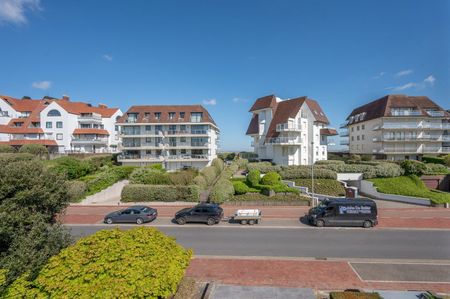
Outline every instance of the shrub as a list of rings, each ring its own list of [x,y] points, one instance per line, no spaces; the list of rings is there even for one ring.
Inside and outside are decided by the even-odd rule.
[[[217,176],[217,175],[215,167],[211,166],[209,166],[204,168],[203,168],[200,173],[203,175],[208,186],[211,186],[214,182]]]
[[[197,175],[193,180],[193,184],[197,186],[202,190],[205,190],[207,188],[207,184],[205,179],[204,176],[200,175]]]
[[[215,203],[222,203],[229,199],[234,193],[234,189],[233,185],[228,178],[220,178],[211,190],[210,196],[210,200]]]
[[[245,159],[238,158],[235,162],[237,163],[238,169],[238,170],[241,169],[247,168],[248,162],[248,161],[249,160]]]
[[[362,159],[360,155],[355,154],[351,154],[350,156],[350,160],[359,161],[363,160]]]
[[[266,185],[275,185],[280,184],[280,182],[281,178],[279,174],[275,172],[267,172],[261,179],[261,184]]]
[[[248,171],[254,170],[258,170],[260,173],[275,172],[279,172],[281,169],[281,167],[277,165],[273,165],[269,162],[256,162],[252,163],[248,163],[247,166]]]
[[[272,190],[277,193],[293,193],[297,194],[301,192],[296,188],[292,188],[282,183],[278,183],[280,184],[272,185],[259,185],[258,187],[261,191],[263,194],[268,192]]]
[[[260,171],[256,169],[251,169],[247,175],[247,181],[250,186],[254,187],[258,185],[260,180]]]
[[[194,184],[193,183],[193,181],[197,174],[198,173],[194,170],[182,170],[184,171],[179,171],[170,173],[168,174],[170,181],[173,185],[185,185],[185,186]]]
[[[449,167],[450,167],[450,154],[445,156],[444,157],[444,161],[446,166]]]
[[[22,146],[21,146],[19,150],[19,153],[28,153],[37,156],[41,158],[47,158],[49,153],[48,152],[47,148],[45,146],[38,144],[26,144]]]
[[[224,164],[223,160],[219,158],[216,158],[212,160],[211,166],[215,168],[216,174],[216,175],[220,175],[220,174],[224,169]]]
[[[64,175],[70,180],[77,179],[92,173],[96,170],[96,167],[87,161],[83,161],[72,157],[66,156],[52,160],[50,168],[54,171],[59,174]]]
[[[284,167],[280,174],[282,179],[288,180],[306,178],[311,178],[311,166],[291,166],[289,167]],[[328,164],[326,169],[318,166],[314,166],[314,178],[327,179],[337,179],[337,174],[334,170],[327,169],[329,165]]]
[[[360,292],[346,291],[344,292],[331,292],[330,295],[330,299],[382,299],[382,297],[377,293],[366,293]]]
[[[87,185],[85,182],[79,181],[73,180],[75,181],[71,181],[67,182],[67,195],[69,199],[70,202],[77,202],[83,198],[84,197],[87,190]]]
[[[234,181],[232,182],[234,189],[234,194],[235,194],[239,195],[248,193],[250,189],[244,182],[240,181]]]
[[[384,177],[395,177],[403,175],[404,171],[403,170],[399,165],[392,163],[381,163],[375,166],[374,167],[375,177],[381,178]],[[365,178],[369,178],[365,175],[364,176]]]
[[[22,161],[30,161],[36,158],[34,156],[30,154],[25,154],[17,153],[19,154],[9,153],[0,153],[0,165],[3,166],[4,166],[10,163]]]
[[[235,195],[231,197],[229,201],[302,201],[309,202],[309,198],[308,197],[299,195],[294,193],[282,194],[276,194],[273,196],[269,196],[271,197],[258,193],[246,193],[248,194],[239,195]]]
[[[88,176],[81,179],[82,181],[86,182],[88,191],[87,191],[86,195],[91,195],[99,192],[103,190],[121,180],[126,179],[131,175],[135,168],[134,166],[115,166],[97,174],[93,176]]]
[[[131,184],[124,187],[121,194],[121,201],[126,202],[139,202],[158,201],[167,202],[182,201],[195,202],[199,200],[199,189],[196,185],[186,186],[162,185],[149,185],[135,184]]]
[[[151,164],[144,167],[157,170],[162,170],[160,171],[164,170],[163,167],[164,166],[160,163],[154,163],[156,164]]]
[[[94,155],[96,156],[91,156],[84,159],[82,160],[89,163],[93,168],[98,169],[106,165],[108,166],[112,166],[113,164],[113,156],[111,155]]]
[[[345,162],[341,160],[320,160],[315,162],[315,165],[321,165],[338,164],[345,164]]]
[[[422,162],[427,163],[440,164],[445,165],[445,161],[443,157],[424,156],[423,156],[422,158]]]
[[[400,166],[404,169],[404,173],[407,175],[414,175],[421,176],[426,170],[426,165],[423,163],[419,161],[413,160],[406,160],[401,162]]]
[[[5,144],[0,144],[0,153],[15,153],[16,151],[17,150],[13,147],[9,145]]]
[[[130,178],[130,183],[135,184],[161,185],[168,185],[172,184],[171,180],[167,174],[155,169],[149,168],[145,168],[141,167],[136,169],[131,173]]]
[[[51,258],[48,263],[39,273],[36,279],[31,283],[19,279],[7,289],[6,298],[107,298],[168,298],[175,293],[178,285],[182,278],[192,256],[192,251],[186,250],[176,243],[174,239],[165,235],[155,228],[141,227],[130,230],[122,230],[116,229],[99,231],[92,235],[81,239],[74,245],[62,250],[58,255]]]
[[[332,196],[345,196],[345,189],[339,181],[330,179],[314,179],[314,193]],[[309,192],[313,191],[312,190],[312,183],[310,179],[299,179],[294,181],[296,186],[307,187]]]
[[[426,167],[426,168],[423,174],[429,175],[446,174],[450,173],[449,169],[444,165],[440,164],[429,163],[425,165]]]

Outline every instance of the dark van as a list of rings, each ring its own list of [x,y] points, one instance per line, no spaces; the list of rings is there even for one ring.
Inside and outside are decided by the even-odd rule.
[[[318,227],[329,226],[361,226],[367,228],[369,228],[378,224],[377,215],[377,208],[376,204],[373,200],[365,199],[336,199],[328,200],[329,199],[323,201],[316,207],[310,209],[307,218],[310,223]]]

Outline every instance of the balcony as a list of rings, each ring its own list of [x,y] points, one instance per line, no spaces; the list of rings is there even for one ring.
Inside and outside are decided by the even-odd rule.
[[[349,135],[349,130],[347,129],[345,130],[341,130],[339,134],[340,137],[348,137]]]
[[[96,137],[91,138],[85,137],[82,138],[72,137],[71,143],[74,144],[107,144],[108,142],[108,138],[94,138]]]
[[[279,132],[300,132],[301,130],[300,126],[294,123],[283,123],[281,124],[277,124],[276,127],[276,131]]]
[[[445,115],[444,111],[427,111],[427,114],[431,117],[444,117]]]
[[[374,142],[378,142],[383,141],[383,138],[381,137],[375,137],[371,140]]]
[[[207,135],[208,133],[208,131],[206,130],[191,130],[191,134],[194,135]]]
[[[276,137],[272,138],[269,138],[266,142],[267,144],[280,145],[301,145],[302,143],[302,142],[301,138],[297,137]]]
[[[338,127],[342,129],[347,127],[348,126],[348,122],[343,122],[345,123],[339,124],[341,125]]]
[[[381,128],[384,129],[418,129],[420,128],[419,124],[409,123],[384,123]],[[375,128],[374,129],[375,131]]]
[[[121,154],[123,155],[119,155],[118,158],[117,158],[119,162],[134,160],[137,161],[155,161],[155,162],[159,161],[163,161],[163,156],[151,155],[127,155]]]
[[[189,155],[185,154],[187,155],[171,155],[167,157],[167,160],[177,160],[175,161],[182,160],[209,160],[208,155]]]
[[[209,147],[210,144],[206,142],[207,143],[203,142],[191,142],[191,147],[207,147],[205,148]]]
[[[440,152],[445,153],[450,153],[450,147],[442,147],[442,151]]]
[[[340,140],[340,145],[349,145],[349,140],[347,139],[343,140]]]
[[[417,110],[399,110],[395,111],[395,110],[390,114],[393,116],[421,116],[422,114],[422,112]]]
[[[450,141],[450,135],[442,135],[441,140],[445,142]]]
[[[91,114],[93,115],[82,115],[78,116],[78,120],[79,122],[88,123],[98,123],[102,121],[102,119],[101,115]]]
[[[184,130],[180,131],[172,130],[170,130],[166,132],[166,135],[189,135],[189,131]]]

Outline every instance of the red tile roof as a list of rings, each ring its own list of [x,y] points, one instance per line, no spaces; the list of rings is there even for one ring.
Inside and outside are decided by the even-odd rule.
[[[425,109],[432,109],[444,112],[445,110],[431,100],[425,96],[418,96],[396,95],[386,95],[386,96],[354,109],[347,118],[347,120],[352,116],[360,114],[365,113],[364,119],[358,119],[358,121],[354,121],[351,123],[357,123],[374,119],[382,117],[388,117],[392,116],[391,111],[392,108],[414,108],[420,111],[423,116],[427,116]],[[450,117],[450,113],[446,112],[445,111],[445,116]]]
[[[73,102],[68,100],[62,99],[56,101],[56,103],[66,110],[68,112],[72,114],[76,114],[78,115],[82,113],[96,113],[101,115],[102,117],[107,118],[111,117],[111,116],[119,110],[118,108],[107,108],[106,109],[104,105],[100,105],[103,107],[95,107],[87,103],[81,102]]]
[[[259,124],[258,120],[259,118],[257,113],[254,113],[253,115],[250,123],[247,130],[246,135],[251,135],[258,134],[259,130]]]
[[[338,134],[337,130],[330,128],[322,128],[324,129],[320,129],[320,133],[321,135],[332,136],[338,135]]]
[[[306,97],[294,98],[296,99],[285,100],[278,103],[276,110],[271,122],[266,136],[267,138],[274,137],[278,136],[280,134],[276,130],[276,124],[282,124],[287,122],[289,118],[295,118],[306,99]]]
[[[16,146],[19,146],[27,144],[39,144],[47,146],[58,146],[58,145],[55,140],[42,139],[28,140],[22,140],[18,139],[20,140],[1,141],[0,144],[4,144]]]
[[[203,112],[202,123],[210,123],[216,125],[214,121],[209,113],[203,106],[199,105],[149,105],[147,106],[134,106],[130,107],[128,111],[116,122],[121,123],[127,123],[128,117],[128,113],[138,113],[137,123],[179,123],[190,122],[190,114],[194,112]],[[175,116],[173,119],[169,119],[169,112],[175,112]],[[157,112],[161,113],[159,120],[155,118],[155,113]],[[180,112],[184,112],[185,114],[183,119],[180,118]],[[145,113],[149,113],[146,118]]]
[[[79,129],[75,129],[73,132],[74,135],[81,134],[90,134],[105,135],[109,135],[109,133],[108,131],[103,129],[89,128],[77,128]]]
[[[329,124],[329,121],[319,104],[315,100],[304,97],[306,98],[306,103],[314,115],[315,121],[326,124]]]
[[[24,125],[20,127],[13,127],[9,125],[0,125],[0,133],[13,134],[42,134],[44,133],[42,129],[40,128],[31,128],[27,127],[24,123]]]
[[[250,109],[249,112],[250,112],[263,109],[272,108],[273,111],[276,108],[277,104],[276,98],[275,95],[269,95],[257,99]]]

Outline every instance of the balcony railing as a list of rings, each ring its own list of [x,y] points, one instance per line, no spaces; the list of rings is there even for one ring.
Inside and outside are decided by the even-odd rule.
[[[194,159],[209,160],[208,155],[171,155],[166,158],[169,160],[189,160]]]
[[[443,141],[450,141],[450,135],[443,135],[441,139]]]
[[[78,121],[85,122],[100,122],[102,121],[102,117],[99,115],[80,115],[82,116],[78,116]]]
[[[427,114],[432,117],[443,117],[445,115],[444,111],[427,111]]]
[[[208,134],[207,130],[191,130],[191,134],[196,135],[206,135]]]
[[[118,160],[120,161],[125,160],[146,160],[155,161],[159,161],[163,160],[163,156],[151,155],[123,155],[123,154],[118,156]]]
[[[301,131],[300,125],[299,127],[298,124],[292,123],[283,123],[281,124],[277,124],[276,127],[276,131],[279,132],[283,132],[290,131],[297,132]]]
[[[131,148],[141,147],[141,143],[123,143],[122,146],[125,147],[133,147]]]
[[[442,147],[442,153],[450,153],[450,147]]]
[[[209,145],[209,143],[201,142],[191,142],[191,147],[208,147]]]
[[[168,135],[180,135],[189,134],[189,132],[185,130],[179,131],[174,130],[170,130],[165,133]]]
[[[349,145],[349,140],[347,139],[345,140],[340,140],[340,145]]]
[[[392,116],[421,116],[422,114],[422,112],[421,111],[417,111],[413,110],[414,111],[409,110],[405,110],[403,111],[392,111]]]
[[[267,142],[265,142],[269,144],[284,145],[300,145],[302,142],[301,138],[295,137],[276,137],[272,138],[269,138]]]
[[[104,144],[108,143],[108,138],[91,138],[85,137],[81,138],[73,137],[71,141],[72,143],[87,144]]]
[[[339,134],[339,136],[344,137],[348,137],[349,135],[349,130],[341,130]]]
[[[383,130],[384,129],[417,129],[421,127],[417,124],[400,123],[396,124],[392,123],[386,123],[382,125]],[[375,131],[375,128],[374,129]]]

